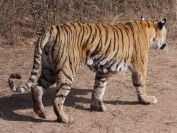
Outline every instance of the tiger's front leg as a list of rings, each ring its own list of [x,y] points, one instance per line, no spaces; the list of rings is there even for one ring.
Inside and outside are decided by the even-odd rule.
[[[135,86],[139,102],[144,104],[157,103],[157,98],[154,96],[150,96],[146,95],[145,91],[146,75],[146,71],[142,72],[134,71],[132,73],[132,81],[134,86]]]
[[[103,95],[104,95],[107,82],[107,74],[105,74],[97,72],[95,77],[94,90],[92,94],[92,99],[91,104],[90,108],[91,106],[91,110],[98,111],[106,111],[106,108],[103,102]]]

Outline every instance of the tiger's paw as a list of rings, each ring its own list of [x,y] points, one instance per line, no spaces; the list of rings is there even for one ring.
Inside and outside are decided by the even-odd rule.
[[[139,102],[143,104],[156,104],[157,102],[157,98],[154,96],[142,96],[138,97]]]
[[[153,104],[156,104],[157,102],[157,98],[154,96],[148,96],[148,101]]]
[[[58,118],[57,119],[57,120],[60,124],[61,122],[64,123],[72,123],[73,122],[73,118],[70,116],[68,117],[64,116],[66,117]]]
[[[44,109],[41,110],[35,106],[33,108],[35,113],[40,117],[44,119],[46,118],[46,113]]]
[[[104,111],[102,112],[106,111],[106,108],[103,102],[92,102],[90,106],[92,112],[93,111]]]

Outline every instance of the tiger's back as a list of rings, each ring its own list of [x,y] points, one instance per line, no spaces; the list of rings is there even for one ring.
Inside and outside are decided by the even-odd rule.
[[[83,62],[87,64],[92,70],[102,72],[116,71],[118,72],[123,70],[123,66],[131,65],[131,63],[141,57],[137,56],[147,56],[143,53],[137,53],[144,49],[148,50],[148,46],[142,44],[147,44],[149,40],[148,40],[144,29],[147,25],[140,21],[132,21],[128,23],[121,23],[117,25],[97,24],[87,24],[77,23],[71,24],[71,23],[63,25],[51,27],[57,30],[56,34],[59,33],[57,40],[54,44],[53,58],[53,62],[56,70],[62,68],[62,64],[69,58],[70,62],[73,61],[71,68],[74,72],[77,68]],[[56,40],[56,36],[55,34],[53,40]],[[61,60],[57,57],[62,57]],[[138,34],[134,34],[135,31]]]

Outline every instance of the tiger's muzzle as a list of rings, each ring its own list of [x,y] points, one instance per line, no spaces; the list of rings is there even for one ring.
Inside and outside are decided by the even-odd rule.
[[[167,43],[163,43],[160,48],[162,51],[167,45]]]

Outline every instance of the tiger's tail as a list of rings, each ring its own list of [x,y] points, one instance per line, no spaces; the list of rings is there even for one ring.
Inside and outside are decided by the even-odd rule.
[[[15,87],[13,81],[13,79],[21,79],[21,76],[19,74],[15,73],[11,74],[9,78],[8,77],[8,82],[9,86],[14,92],[18,92],[22,93],[24,92],[32,86],[37,76],[37,75],[41,62],[42,51],[44,47],[47,43],[50,38],[50,33],[46,31],[39,37],[39,38],[35,47],[34,55],[34,59],[33,66],[30,77],[28,81],[25,86],[24,86],[20,88]]]

